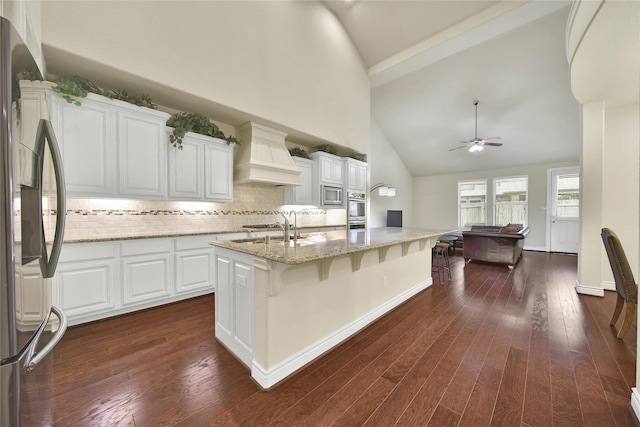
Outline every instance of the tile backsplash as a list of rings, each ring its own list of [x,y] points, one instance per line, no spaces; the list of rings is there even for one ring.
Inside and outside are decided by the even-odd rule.
[[[289,206],[283,206],[284,192],[282,187],[273,187],[256,184],[243,184],[234,186],[234,202],[225,203],[160,201],[113,199],[67,198],[67,211],[65,240],[80,240],[84,239],[190,233],[198,232],[236,230],[247,224],[260,224],[282,222],[281,212],[287,213],[294,209],[297,213],[298,226],[346,225],[346,213],[344,209],[330,210]],[[45,225],[47,237],[52,235],[55,219],[45,217]],[[51,215],[55,215],[55,210],[50,210]],[[293,214],[289,220],[293,223]]]

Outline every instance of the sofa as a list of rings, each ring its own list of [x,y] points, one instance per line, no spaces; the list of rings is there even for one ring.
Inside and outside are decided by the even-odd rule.
[[[470,230],[463,231],[463,255],[467,263],[473,260],[495,263],[506,264],[511,270],[515,266],[521,255],[525,238],[529,232],[529,228],[518,224],[509,224],[506,226],[472,226]]]

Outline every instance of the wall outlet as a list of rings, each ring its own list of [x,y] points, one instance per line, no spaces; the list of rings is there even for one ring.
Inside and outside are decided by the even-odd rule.
[[[383,288],[387,288],[388,286],[388,276],[383,276]]]

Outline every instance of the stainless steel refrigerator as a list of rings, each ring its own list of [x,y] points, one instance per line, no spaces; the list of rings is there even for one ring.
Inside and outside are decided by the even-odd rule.
[[[53,375],[51,350],[61,339],[68,323],[63,312],[52,306],[38,327],[20,321],[16,299],[22,301],[30,296],[28,292],[22,292],[16,267],[38,262],[43,279],[53,277],[62,245],[66,210],[65,206],[64,179],[59,149],[44,104],[42,117],[32,121],[34,129],[25,129],[28,120],[21,120],[19,92],[16,76],[27,69],[38,69],[28,50],[8,20],[0,17],[0,94],[1,100],[0,133],[0,350],[1,389],[0,394],[0,427],[53,425]],[[56,218],[53,242],[46,242],[43,220],[43,197],[55,202]],[[50,157],[55,178],[55,194],[43,194],[42,180],[45,163]]]

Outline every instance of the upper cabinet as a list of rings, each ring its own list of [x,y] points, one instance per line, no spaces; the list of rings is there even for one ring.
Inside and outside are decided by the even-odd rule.
[[[170,114],[91,94],[81,100],[82,105],[78,106],[70,103],[53,93],[49,93],[48,99],[52,123],[58,139],[63,159],[67,189],[69,196],[94,197],[110,197],[164,199],[167,194],[167,162],[166,155],[169,145],[166,138],[165,124]]]
[[[345,158],[345,164],[346,186],[348,192],[357,192],[366,193],[367,179],[367,172],[368,164],[358,160],[350,158]]]
[[[314,205],[314,197],[313,160],[297,157],[292,157],[293,160],[300,172],[301,186],[287,186],[284,190],[284,205]]]
[[[117,196],[116,153],[116,144],[114,140],[114,132],[115,118],[109,106],[90,100],[85,100],[81,107],[69,103],[50,92],[48,98],[52,124],[59,144],[64,166],[66,187],[69,196],[112,197]]]
[[[123,110],[121,106],[116,113],[116,121],[118,148],[118,156],[119,186],[118,191],[119,195],[152,198],[165,198],[167,193],[167,160],[166,156],[168,144],[166,137],[165,125],[168,115],[153,110],[140,108]]]
[[[89,197],[169,200],[192,200],[226,202],[233,200],[233,147],[224,140],[192,133],[185,134],[182,150],[174,149],[168,141],[169,135],[166,122],[170,114],[93,94],[80,99],[80,106],[68,102],[50,90],[51,82],[20,82],[22,98],[22,121],[37,120],[41,115],[41,106],[48,102],[50,118],[62,153],[67,193],[70,197]],[[35,137],[23,134],[22,127],[17,126],[14,132],[17,138]],[[45,186],[50,179],[47,174],[44,178]]]
[[[310,153],[309,157],[315,161],[318,170],[320,185],[326,185],[337,186],[341,187],[344,185],[343,170],[343,162],[342,158],[328,153],[317,151],[319,152]]]
[[[169,198],[177,200],[227,201],[233,201],[233,145],[228,145],[226,141],[218,138],[213,138],[188,132],[183,139],[182,145],[183,149],[179,150],[171,148],[169,155]]]

